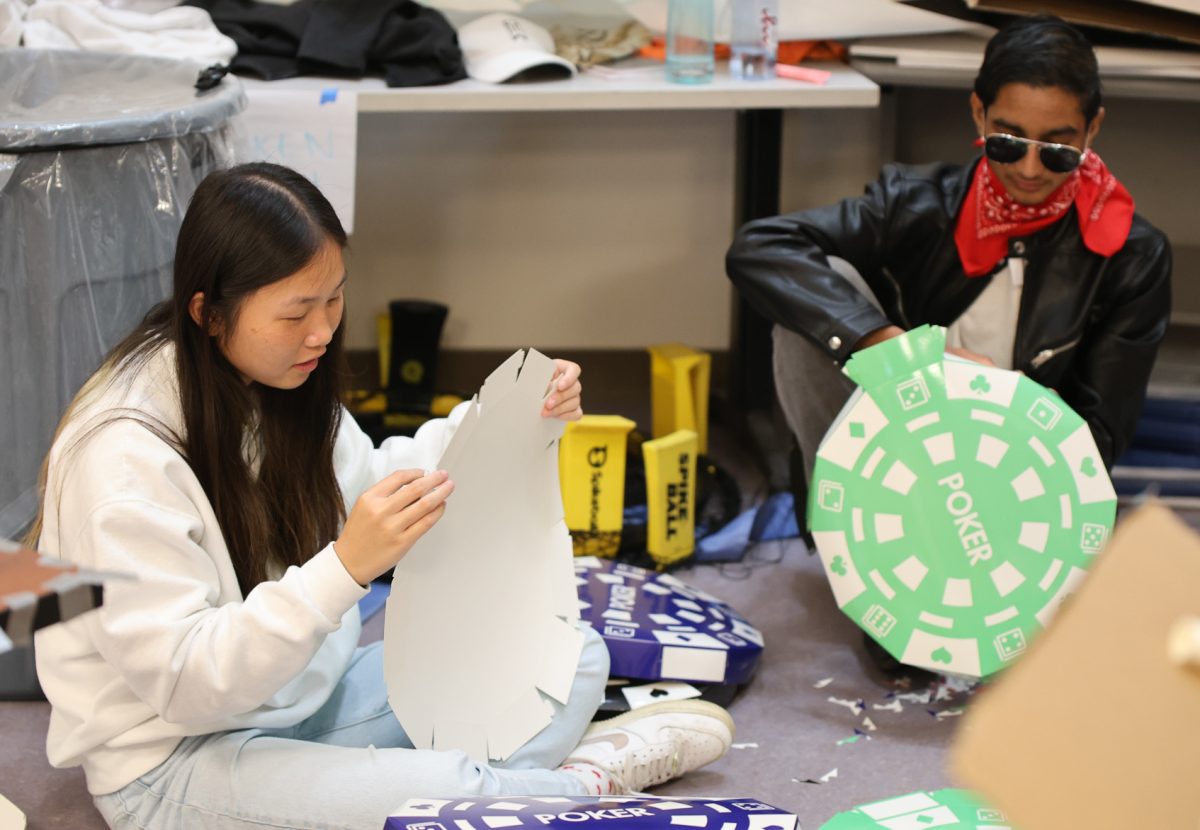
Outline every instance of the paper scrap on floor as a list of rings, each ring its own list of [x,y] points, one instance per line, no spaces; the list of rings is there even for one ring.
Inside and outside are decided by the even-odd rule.
[[[566,703],[582,649],[569,534],[565,524],[558,475],[557,450],[564,423],[540,415],[554,369],[554,362],[532,349],[515,353],[488,377],[437,466],[448,471],[456,487],[443,516],[396,567],[385,619],[385,672],[391,706],[417,748],[460,749],[479,761],[504,760],[551,722],[552,708],[547,697]]]

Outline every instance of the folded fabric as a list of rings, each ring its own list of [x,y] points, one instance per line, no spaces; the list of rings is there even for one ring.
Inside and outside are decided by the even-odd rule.
[[[744,511],[726,525],[701,539],[696,543],[695,558],[697,562],[731,562],[741,560],[751,542],[751,531],[759,508],[753,507]]]
[[[100,0],[105,5],[112,8],[151,14],[179,5],[182,0]]]
[[[773,493],[762,503],[744,511],[726,525],[697,541],[695,559],[701,562],[728,562],[741,560],[749,546],[762,542],[793,538],[800,535],[794,509],[794,495],[787,491]]]
[[[24,0],[0,0],[0,48],[13,48],[20,45],[23,26],[23,19],[27,8]]]
[[[408,0],[303,0],[287,5],[236,0],[186,0],[186,4],[207,10],[219,29],[235,41],[239,51],[232,63],[233,70],[271,80],[314,74],[360,77],[366,74],[382,74],[389,87],[445,84],[467,77],[454,29],[441,13]]]
[[[125,54],[164,55],[202,63],[227,62],[237,53],[236,43],[219,32],[206,12],[193,8],[171,8],[152,14],[111,8],[96,0],[37,0],[27,10],[23,31],[24,45],[29,48],[54,49],[74,49]]]
[[[619,59],[633,54],[651,42],[653,36],[649,30],[636,20],[629,20],[610,28],[587,28],[579,26],[555,25],[550,30],[554,40],[556,54],[582,68]]]

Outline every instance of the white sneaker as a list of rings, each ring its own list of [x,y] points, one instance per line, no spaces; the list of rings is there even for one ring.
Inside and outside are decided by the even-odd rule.
[[[702,767],[722,757],[728,750],[733,740],[734,724],[727,711],[712,703],[696,700],[683,700],[652,704],[592,725],[563,765],[590,764],[608,773],[618,791],[624,793],[637,792]]]

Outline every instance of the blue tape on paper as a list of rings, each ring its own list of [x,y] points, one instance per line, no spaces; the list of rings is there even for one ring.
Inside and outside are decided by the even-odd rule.
[[[387,820],[383,830],[457,830],[464,828],[519,830],[525,828],[560,830],[601,822],[607,827],[637,826],[641,830],[677,830],[681,827],[710,827],[724,830],[795,830],[798,821],[794,814],[753,799],[688,799],[613,797],[494,797],[465,799],[410,799]]]
[[[731,684],[748,682],[757,666],[764,646],[762,634],[726,603],[671,576],[619,562],[591,557],[576,557],[575,566],[582,621],[593,626],[603,637],[611,657],[611,676],[655,681],[664,679]]]

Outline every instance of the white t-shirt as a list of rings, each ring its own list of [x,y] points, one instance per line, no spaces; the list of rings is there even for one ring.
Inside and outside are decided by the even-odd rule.
[[[1000,368],[1012,369],[1014,344],[1023,288],[1025,260],[1021,258],[1009,258],[1002,269],[993,275],[989,284],[971,306],[947,328],[947,346],[966,349],[989,358]]]

